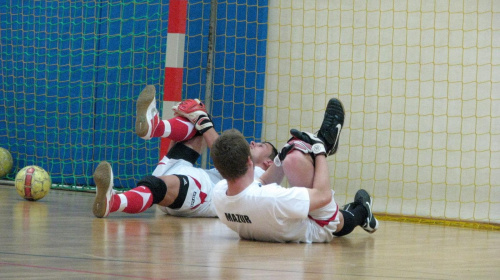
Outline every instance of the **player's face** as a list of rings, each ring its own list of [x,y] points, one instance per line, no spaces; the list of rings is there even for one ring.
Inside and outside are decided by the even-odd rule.
[[[271,145],[268,143],[257,143],[251,140],[250,145],[250,151],[253,161],[255,165],[258,165],[266,160],[270,159],[270,155],[271,155],[273,150]]]

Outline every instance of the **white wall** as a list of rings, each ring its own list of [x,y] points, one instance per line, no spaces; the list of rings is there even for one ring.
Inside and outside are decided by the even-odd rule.
[[[320,127],[327,100],[335,96],[342,101],[346,110],[345,127],[341,135],[339,152],[329,160],[336,199],[340,205],[351,201],[357,189],[363,188],[373,194],[375,212],[500,223],[500,1],[328,1],[324,0],[302,1],[286,1],[270,0],[265,119],[264,138],[281,146],[289,137],[288,132],[291,127],[314,132]]]

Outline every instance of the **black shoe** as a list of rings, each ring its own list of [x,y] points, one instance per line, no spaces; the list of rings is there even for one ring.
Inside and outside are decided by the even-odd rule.
[[[344,119],[345,114],[343,106],[340,100],[335,98],[330,99],[326,108],[323,121],[321,126],[317,134],[318,137],[324,142],[326,150],[327,155],[331,155],[335,154],[338,148],[338,142],[342,127],[343,127]]]
[[[362,227],[364,230],[370,233],[374,233],[378,228],[379,224],[377,220],[374,216],[372,212],[372,199],[369,194],[365,190],[361,189],[359,190],[358,190],[355,196],[354,201],[364,206],[368,213],[368,218],[367,216],[366,222]]]

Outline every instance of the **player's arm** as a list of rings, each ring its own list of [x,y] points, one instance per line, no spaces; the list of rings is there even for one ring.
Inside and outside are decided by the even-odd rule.
[[[278,167],[273,162],[271,165],[265,172],[258,180],[259,181],[264,185],[274,183],[280,184],[284,177],[284,172],[282,167]]]
[[[282,162],[288,153],[293,150],[293,144],[286,143],[281,150],[276,156],[274,160],[266,171],[259,179],[260,182],[264,184],[269,184],[274,183],[281,184],[282,181],[285,175],[282,165],[281,166]]]
[[[203,137],[206,143],[208,148],[211,148],[216,139],[220,136],[219,135],[216,130],[212,127],[203,133]]]
[[[202,134],[204,139],[207,144],[208,148],[211,148],[213,143],[219,136],[214,127],[211,117],[208,113],[204,104],[200,100],[196,99],[188,99],[172,107],[172,110],[178,115],[182,116],[186,118],[195,125],[195,129],[201,134]]]
[[[289,132],[296,138],[306,142],[312,145],[310,153],[313,155],[314,161],[314,171],[313,184],[311,189],[308,189],[310,200],[310,206],[309,210],[310,212],[320,208],[328,204],[332,199],[332,193],[330,185],[328,165],[326,158],[326,150],[323,142],[315,135],[307,132],[303,132],[293,129]]]
[[[310,212],[325,206],[332,200],[332,192],[330,186],[329,174],[328,169],[328,165],[324,154],[317,154],[315,157],[315,163],[313,185],[311,189],[307,189],[309,193],[310,201],[310,205],[309,210]]]

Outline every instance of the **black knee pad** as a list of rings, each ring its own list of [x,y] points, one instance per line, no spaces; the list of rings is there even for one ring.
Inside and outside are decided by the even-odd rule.
[[[150,189],[151,192],[153,197],[153,203],[151,204],[157,204],[163,200],[164,199],[167,192],[167,186],[164,181],[154,176],[147,176],[138,182],[137,181],[137,186],[144,186]]]
[[[187,176],[183,175],[174,174],[174,176],[177,176],[180,182],[179,192],[177,197],[173,203],[167,207],[171,209],[177,209],[181,208],[185,201],[189,187],[189,180]]]
[[[194,165],[198,159],[200,155],[199,153],[180,142],[178,142],[167,152],[167,157],[173,159],[182,159],[187,161],[193,164]]]

